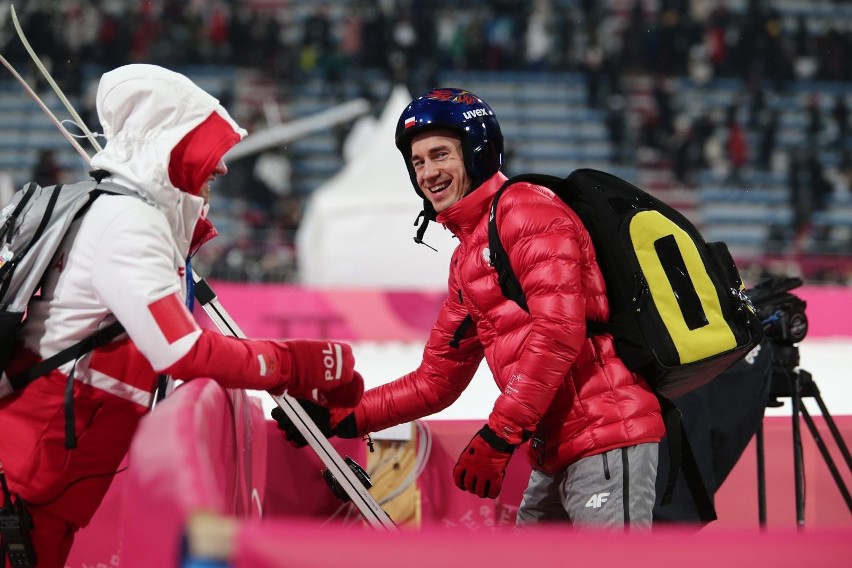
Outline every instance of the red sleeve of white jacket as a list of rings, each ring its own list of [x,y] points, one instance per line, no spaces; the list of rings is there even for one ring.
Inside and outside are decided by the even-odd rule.
[[[202,330],[201,335],[189,351],[175,363],[164,369],[159,370],[179,379],[190,379],[200,377],[211,377],[224,387],[275,391],[277,395],[284,391],[285,379],[291,374],[291,360],[284,347],[271,341],[241,339],[222,335],[208,330]]]
[[[356,423],[360,433],[374,432],[436,413],[446,408],[456,401],[472,379],[483,357],[483,348],[476,334],[475,327],[471,326],[457,348],[450,346],[453,335],[468,313],[464,305],[460,302],[451,281],[451,290],[430,333],[421,362],[417,369],[391,382],[369,390],[365,392],[360,405],[355,410]]]
[[[576,359],[585,339],[586,304],[583,275],[589,272],[583,268],[584,257],[581,242],[589,236],[572,212],[556,198],[538,194],[540,190],[518,187],[506,193],[497,213],[501,239],[505,246],[512,266],[524,291],[532,320],[531,331],[524,341],[515,372],[496,401],[488,425],[501,437],[514,444],[521,443],[523,431],[533,431]],[[512,215],[504,214],[511,209]]]

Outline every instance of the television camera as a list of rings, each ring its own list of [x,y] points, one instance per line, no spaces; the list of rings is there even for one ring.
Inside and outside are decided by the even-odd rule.
[[[794,370],[799,365],[799,353],[797,345],[806,337],[808,330],[808,319],[806,313],[806,302],[789,291],[803,285],[802,279],[797,277],[772,277],[761,282],[752,288],[744,292],[754,306],[757,315],[764,325],[765,336],[772,343],[773,353],[773,370],[785,374]],[[787,396],[784,384],[778,385],[782,392],[775,396]],[[773,380],[773,393],[776,393],[776,385],[779,381]],[[773,375],[779,374],[773,371]]]

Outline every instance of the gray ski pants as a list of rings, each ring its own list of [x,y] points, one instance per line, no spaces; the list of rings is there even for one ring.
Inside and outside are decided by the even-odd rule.
[[[650,530],[652,521],[652,513],[656,496],[655,486],[658,460],[659,443],[647,443],[634,446],[616,449],[579,460],[560,473],[550,476],[538,471],[533,471],[517,514],[517,524],[519,528],[536,523],[560,521],[572,523],[575,528],[612,528],[628,530]]]

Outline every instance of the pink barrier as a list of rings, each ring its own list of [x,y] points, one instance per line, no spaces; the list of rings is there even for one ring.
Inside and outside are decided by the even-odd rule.
[[[267,432],[262,410],[256,399],[249,399],[243,391],[226,391],[212,380],[198,379],[184,384],[162,402],[141,422],[126,460],[128,470],[119,475],[92,523],[79,534],[67,564],[68,568],[120,565],[124,567],[177,566],[181,555],[181,543],[187,515],[196,510],[247,518],[260,517],[267,472],[266,456]]]
[[[634,568],[718,568],[722,566],[745,567],[800,568],[817,564],[826,568],[848,567],[852,556],[852,543],[849,531],[832,530],[800,532],[789,530],[762,534],[755,530],[707,534],[669,530],[642,534],[626,534],[595,532],[572,532],[562,527],[547,527],[521,532],[498,530],[474,532],[432,527],[415,532],[407,531],[391,534],[364,529],[346,529],[319,526],[314,523],[277,521],[258,526],[242,526],[238,532],[237,549],[230,565],[235,568],[316,567],[377,568],[424,567],[458,568],[512,566],[628,566]]]
[[[326,468],[319,458],[308,448],[296,449],[287,442],[273,420],[267,421],[268,443],[268,481],[264,498],[264,518],[293,517],[325,518],[336,510],[342,504],[331,492],[321,473]],[[361,465],[366,466],[366,445],[360,439],[345,439],[333,438],[329,441],[341,456],[349,456]]]
[[[790,419],[779,416],[764,420],[769,535],[758,529],[755,452],[750,446],[715,497],[719,520],[689,536],[666,527],[656,528],[653,535],[601,535],[544,529],[518,535],[509,530],[530,470],[521,455],[512,460],[499,500],[483,500],[454,488],[450,472],[456,458],[480,423],[476,421],[427,421],[432,437],[432,450],[418,484],[422,497],[422,528],[403,527],[403,535],[381,535],[359,523],[319,526],[341,507],[321,478],[322,465],[310,450],[291,448],[271,421],[265,421],[255,400],[232,399],[212,381],[201,380],[185,384],[143,421],[128,457],[129,469],[119,476],[92,524],[81,532],[67,567],[76,568],[99,566],[178,566],[185,520],[190,512],[202,510],[245,519],[239,526],[238,550],[231,565],[257,567],[346,564],[350,566],[447,566],[537,564],[562,564],[569,555],[572,563],[599,558],[604,549],[608,559],[637,565],[682,566],[685,552],[691,551],[689,566],[749,565],[796,566],[806,558],[820,558],[821,566],[849,566],[852,519],[810,436],[803,435],[807,493],[804,532],[778,537],[795,527],[794,491]],[[331,440],[338,451],[366,466],[366,446],[361,440]],[[835,419],[845,439],[852,435],[852,416]],[[652,549],[661,546],[680,558],[677,564],[668,562]],[[819,429],[829,438],[822,417],[814,417]],[[258,506],[263,506],[263,523],[258,522]],[[430,555],[440,551],[440,564]],[[333,546],[329,546],[329,531],[333,531]],[[841,472],[849,486],[850,473]],[[833,450],[842,469],[842,458]],[[786,547],[793,542],[796,553]]]
[[[521,454],[511,460],[501,493],[496,500],[482,499],[459,490],[454,485],[451,473],[459,454],[482,424],[473,420],[430,420],[425,422],[432,435],[431,453],[417,484],[421,493],[422,523],[423,527],[454,527],[465,532],[513,526],[515,514],[528,480],[530,468]],[[288,516],[320,520],[328,519],[339,505],[321,481],[307,449],[295,450],[286,443],[270,420],[269,464],[271,481],[276,474],[297,483],[279,483],[282,479],[275,479],[267,490],[267,510]],[[793,528],[796,522],[791,417],[768,417],[763,420],[766,470],[767,528]],[[812,438],[803,424],[802,435],[806,488],[805,523],[807,527],[852,529],[852,515],[846,507],[842,495]],[[704,528],[701,532],[758,527],[758,511],[756,451],[753,440],[715,496],[718,519]],[[823,417],[815,416],[814,420],[830,451],[847,488],[852,488],[852,475],[834,444]],[[347,453],[365,466],[364,443],[333,439],[341,452]],[[834,420],[845,440],[852,439],[852,416],[839,416]]]
[[[790,292],[807,302],[806,312],[809,322],[808,337],[847,337],[852,336],[852,322],[850,318],[852,314],[852,289],[837,286],[833,287],[803,287]]]
[[[254,337],[285,338],[290,337],[321,338],[335,338],[343,340],[370,340],[425,341],[445,295],[442,291],[433,293],[369,290],[321,290],[285,285],[212,282],[212,286],[222,303],[247,335]],[[791,292],[808,302],[807,312],[810,322],[809,337],[852,336],[852,327],[846,317],[839,317],[840,314],[852,314],[852,289],[837,287],[801,287]],[[200,321],[207,321],[205,313],[198,308],[197,315]]]

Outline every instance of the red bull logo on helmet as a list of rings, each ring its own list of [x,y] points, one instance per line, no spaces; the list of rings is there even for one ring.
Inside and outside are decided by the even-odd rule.
[[[471,105],[480,102],[478,98],[468,91],[463,90],[459,91],[456,91],[448,89],[436,89],[426,94],[425,97],[434,100],[443,101],[447,101],[455,103]]]

